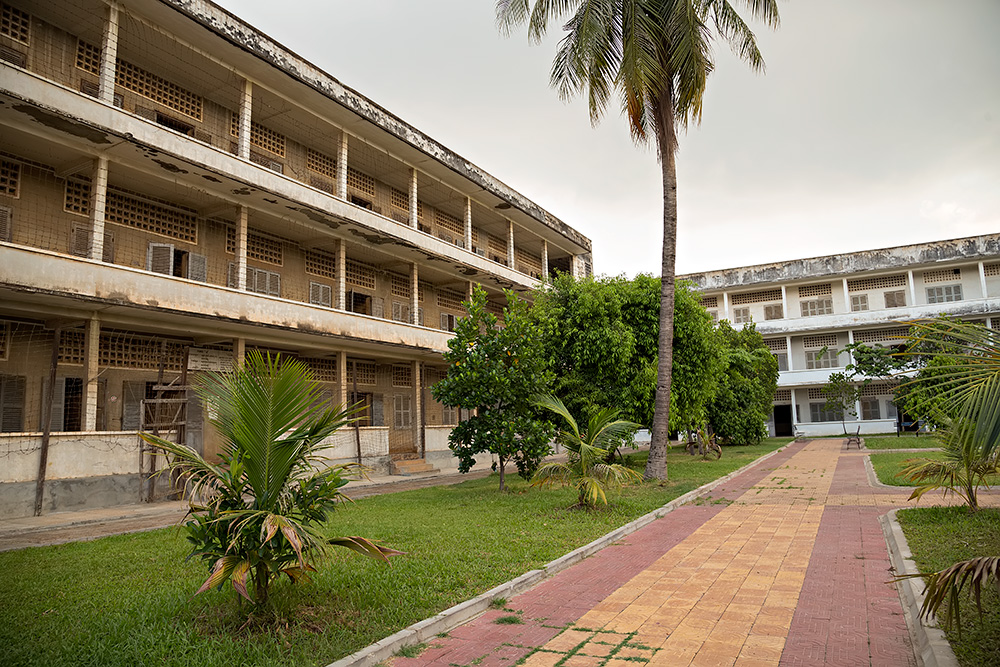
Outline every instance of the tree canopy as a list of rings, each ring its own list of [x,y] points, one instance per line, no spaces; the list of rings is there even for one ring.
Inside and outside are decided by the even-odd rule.
[[[732,328],[726,320],[718,324],[716,331],[721,341],[725,370],[721,373],[715,394],[708,407],[708,420],[717,436],[732,444],[758,444],[767,434],[765,423],[773,411],[773,400],[779,375],[777,360],[764,343],[763,338],[752,323],[739,330]]]

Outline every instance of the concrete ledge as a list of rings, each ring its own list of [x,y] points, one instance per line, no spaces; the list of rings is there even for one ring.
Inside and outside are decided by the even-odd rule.
[[[904,579],[896,582],[905,618],[918,664],[922,667],[958,667],[958,661],[942,630],[931,621],[926,623],[920,620],[920,609],[924,600],[922,585],[915,579]],[[919,572],[913,560],[904,534],[896,518],[897,510],[893,510],[879,518],[886,542],[894,571],[898,574],[915,574]]]
[[[548,578],[566,569],[680,507],[707,494],[719,486],[739,475],[763,463],[785,448],[781,447],[716,480],[689,492],[613,531],[547,564],[543,569],[530,571],[477,596],[443,611],[436,615],[418,622],[373,644],[328,665],[327,667],[370,667],[391,657],[404,647],[421,643],[436,635],[450,630],[472,619],[488,610],[493,600],[497,598],[510,598],[533,588]]]

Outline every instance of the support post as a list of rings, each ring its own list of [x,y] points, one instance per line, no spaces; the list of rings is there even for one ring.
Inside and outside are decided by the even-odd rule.
[[[42,412],[42,438],[40,448],[39,466],[37,475],[34,508],[34,516],[40,516],[42,512],[44,489],[47,467],[48,450],[50,442],[52,414],[61,335],[61,327],[54,330],[52,345],[48,381],[43,397]]]
[[[981,260],[979,263],[978,261],[978,266],[980,281],[982,298],[988,298],[988,293],[987,282],[985,272],[984,264]]]
[[[464,234],[465,248],[471,252],[473,249],[473,236],[472,213],[472,199],[467,196],[466,201],[464,215]]]
[[[340,310],[348,310],[346,302],[346,242],[343,240],[338,240],[336,250],[336,262],[335,266],[336,274],[336,286],[337,294],[335,307]]]
[[[348,390],[347,357],[345,351],[337,351],[337,371],[339,394],[339,403],[346,408],[348,405]]]
[[[234,365],[241,368],[244,364],[245,358],[245,345],[246,341],[243,337],[233,339],[233,355]]]
[[[409,195],[409,205],[408,218],[409,226],[416,229],[419,225],[418,218],[419,205],[418,200],[418,173],[415,168],[411,168],[410,172]]]
[[[417,263],[412,263],[410,275],[411,283],[411,323],[417,325],[422,325],[419,315],[419,271]]]
[[[240,101],[239,134],[238,139],[238,157],[249,160],[250,156],[251,123],[252,119],[253,97],[253,83],[248,79],[244,79],[242,94]]]
[[[337,168],[337,197],[343,200],[347,201],[347,185],[348,163],[348,135],[342,130],[338,149]]]
[[[909,290],[910,301],[909,306],[913,306],[917,305],[916,294],[915,288],[913,271],[909,270],[907,273],[907,277]]]
[[[97,415],[99,391],[99,355],[100,321],[99,316],[95,313],[87,323],[84,342],[85,352],[85,380],[86,384],[85,393],[84,424],[82,428],[86,431],[97,431]]]
[[[98,96],[101,101],[114,105],[119,25],[119,4],[113,0],[108,5],[107,20],[104,25],[102,40],[101,60],[99,68],[99,89]]]
[[[236,228],[236,288],[242,291],[248,290],[247,277],[248,220],[249,212],[248,206],[239,206]]]
[[[514,252],[515,254],[514,235],[514,223],[508,219],[507,257],[507,265],[510,269],[515,267]]]
[[[548,246],[547,241],[543,239],[542,241],[541,256],[542,269],[541,273],[543,281],[547,281],[549,277],[549,269]]]
[[[421,458],[423,458],[425,453],[423,420],[422,415],[422,389],[423,383],[421,377],[422,364],[418,361],[412,361],[413,392],[414,394],[413,400],[414,412],[412,420],[416,448]]]
[[[91,178],[90,227],[90,236],[87,256],[91,259],[101,261],[104,253],[105,219],[109,161],[106,155],[101,154],[94,162]]]

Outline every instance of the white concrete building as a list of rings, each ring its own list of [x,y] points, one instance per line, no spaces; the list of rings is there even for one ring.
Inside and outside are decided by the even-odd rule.
[[[392,458],[421,457],[440,467],[452,466],[446,438],[458,415],[434,402],[427,388],[440,376],[449,333],[474,282],[487,288],[494,310],[502,307],[502,288],[528,291],[552,271],[590,273],[590,240],[487,173],[224,10],[206,0],[4,0],[0,10],[0,518],[32,513],[37,499],[42,511],[158,498],[148,475],[159,463],[138,445],[138,428],[168,433],[210,455],[217,445],[203,427],[206,417],[188,389],[194,372],[225,367],[253,348],[295,355],[310,365],[336,402],[365,402],[367,414],[360,427],[339,434],[334,457],[388,470]]]
[[[822,389],[831,373],[842,370],[851,359],[842,350],[850,343],[891,346],[897,342],[893,338],[907,333],[907,322],[943,314],[1000,327],[1000,233],[981,236],[678,276],[693,282],[702,295],[702,303],[716,319],[727,319],[736,326],[752,320],[779,361],[780,373],[771,428],[772,434],[790,435],[797,430],[808,435],[832,435],[844,432],[838,416],[825,411]],[[900,416],[892,400],[892,386],[874,382],[866,387],[847,429],[869,433],[894,432]]]

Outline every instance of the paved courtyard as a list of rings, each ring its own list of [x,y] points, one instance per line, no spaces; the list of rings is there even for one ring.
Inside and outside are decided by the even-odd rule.
[[[846,449],[843,440],[830,439],[793,444],[766,462],[739,475],[698,503],[684,506],[509,601],[504,609],[495,609],[433,641],[418,658],[393,658],[393,667],[510,666],[527,656],[525,667],[638,667],[642,664],[670,666],[749,667],[810,665],[903,667],[916,664],[898,594],[890,583],[890,561],[878,517],[893,508],[908,506],[909,490],[871,486],[865,473],[864,453]]]

